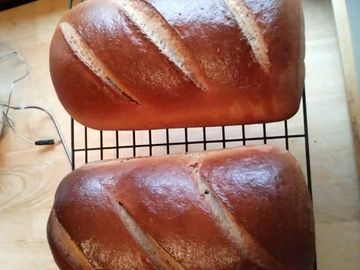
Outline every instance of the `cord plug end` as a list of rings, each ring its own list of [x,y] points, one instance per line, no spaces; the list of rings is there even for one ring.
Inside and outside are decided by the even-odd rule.
[[[35,145],[40,146],[50,145],[54,145],[55,144],[55,140],[53,139],[44,139],[40,140],[36,140],[35,142]]]

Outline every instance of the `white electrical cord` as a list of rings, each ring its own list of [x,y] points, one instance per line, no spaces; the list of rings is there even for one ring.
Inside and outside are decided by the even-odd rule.
[[[0,115],[0,138],[1,136],[4,124],[4,114],[1,110]]]
[[[14,88],[16,84],[24,79],[30,74],[28,65],[19,53],[15,51],[11,51],[4,55],[0,56],[0,61],[14,54],[20,61],[20,62],[24,64],[26,68],[24,74],[12,81],[9,90],[9,95],[6,103],[0,103],[0,111],[7,124],[17,137],[33,145],[52,145],[62,143],[63,146],[70,163],[71,163],[71,156],[70,151],[67,146],[64,139],[63,135],[56,120],[51,113],[47,110],[41,107],[37,106],[12,106],[11,101],[13,93]],[[16,110],[25,110],[32,109],[39,110],[47,114],[54,125],[60,139],[58,140],[52,139],[32,140],[18,133],[16,130],[14,121],[10,118],[9,113],[9,109]],[[5,125],[5,123],[2,124]]]
[[[0,57],[0,61],[4,59],[5,58],[9,57],[14,54],[21,62],[21,63],[25,65],[26,69],[25,68],[25,73],[21,76],[12,81],[9,91],[9,95],[8,99],[7,104],[10,105],[12,97],[14,86],[15,88],[15,84],[21,81],[26,78],[29,74],[29,68],[22,56],[15,51],[10,51],[9,53],[4,55]],[[5,116],[7,116],[9,111],[9,108],[7,108],[6,111]]]

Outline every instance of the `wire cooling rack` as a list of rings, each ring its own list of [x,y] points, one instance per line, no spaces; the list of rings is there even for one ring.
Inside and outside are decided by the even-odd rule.
[[[128,157],[160,155],[217,149],[254,144],[274,144],[289,150],[297,159],[300,163],[306,176],[309,191],[312,198],[311,164],[310,160],[308,127],[307,116],[306,95],[304,90],[302,102],[299,112],[292,119],[281,122],[264,124],[210,127],[171,129],[131,131],[100,131],[91,129],[81,125],[71,118],[71,150],[72,170],[88,162],[100,160]],[[313,270],[317,270],[317,266],[315,262]]]
[[[313,195],[312,190],[311,168],[307,112],[306,97],[306,93],[304,88],[299,112],[292,118],[281,122],[245,125],[190,128],[165,129],[157,130],[121,131],[120,130],[110,131],[94,130],[80,124],[71,118],[71,158],[73,170],[82,165],[92,161],[108,159],[142,156],[150,156],[203,151],[213,149],[223,149],[236,146],[238,147],[256,144],[273,144],[284,148],[292,153],[300,163],[305,174],[309,191],[312,199]],[[85,0],[68,0],[68,5],[70,9],[75,4]],[[317,263],[315,260],[313,270],[317,270]]]
[[[311,165],[310,157],[307,113],[306,98],[306,94],[304,89],[301,105],[299,111],[292,119],[281,122],[250,125],[227,126],[171,129],[128,131],[100,131],[91,129],[81,125],[71,118],[71,150],[72,170],[91,161],[115,158],[158,155],[175,153],[201,151],[213,149],[217,149],[255,144],[273,144],[285,148],[294,154],[301,164],[304,171],[305,171],[309,190],[312,197]]]

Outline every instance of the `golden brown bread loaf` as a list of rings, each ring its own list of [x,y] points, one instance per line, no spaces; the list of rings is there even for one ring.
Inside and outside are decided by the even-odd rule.
[[[298,110],[304,82],[304,30],[300,0],[89,0],[77,6],[66,14],[57,28],[52,41],[50,55],[50,67],[52,79],[58,96],[66,110],[80,123],[96,129],[141,129],[259,123],[288,119]]]
[[[310,199],[301,169],[295,159],[287,152],[271,146],[252,146],[243,148],[174,156],[131,159],[93,163],[76,170],[66,177],[57,190],[55,201],[48,225],[48,239],[56,262],[61,270],[95,269],[153,269],[266,270],[311,270],[314,262],[314,240],[313,217]]]

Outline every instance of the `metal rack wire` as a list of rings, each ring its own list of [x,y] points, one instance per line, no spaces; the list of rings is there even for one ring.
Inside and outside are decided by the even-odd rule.
[[[273,123],[265,124],[232,126],[232,127],[231,137],[227,137],[227,129],[231,126],[205,127],[197,128],[196,135],[197,139],[189,139],[189,130],[194,128],[173,129],[132,131],[125,131],[130,139],[128,138],[123,142],[120,138],[120,134],[125,132],[120,130],[112,131],[96,131],[81,125],[71,118],[71,150],[72,170],[91,161],[90,154],[98,153],[96,157],[91,160],[103,160],[105,151],[113,150],[113,156],[106,155],[106,159],[111,158],[116,158],[134,156],[138,156],[138,149],[147,149],[147,155],[151,156],[155,155],[153,149],[159,147],[164,149],[163,154],[179,153],[179,147],[172,151],[172,147],[179,146],[183,146],[183,153],[191,152],[191,145],[202,146],[196,149],[197,151],[208,150],[210,145],[217,145],[209,149],[214,149],[227,148],[229,144],[239,146],[243,146],[254,143],[259,144],[267,144],[270,142],[281,145],[292,153],[291,141],[297,140],[303,143],[305,158],[303,166],[306,172],[306,176],[309,190],[312,197],[311,163],[310,156],[308,127],[306,98],[306,94],[304,89],[301,108],[298,113],[302,115],[302,131],[294,134],[289,130],[289,119],[279,123],[283,125],[282,132],[277,128],[277,134],[268,134],[268,126]],[[148,133],[146,142],[138,142],[137,137],[138,132],[144,134],[144,132]],[[105,145],[105,132],[109,139],[109,133],[113,133],[112,140],[114,145]],[[159,131],[164,133],[165,135],[162,141],[155,142],[154,138]],[[246,131],[248,127],[256,127],[258,132],[254,137],[254,131],[249,137]],[[208,128],[216,128],[221,131],[215,134],[208,135]],[[170,135],[173,131],[177,131],[176,140],[172,140]],[[96,141],[98,145],[90,146],[90,142]],[[232,135],[238,133],[237,137]],[[184,138],[179,140],[179,136]],[[123,151],[126,155],[121,155]],[[238,132],[234,129],[240,130]]]
[[[306,96],[305,89],[304,89],[300,108],[298,112],[292,119],[274,123],[267,123],[251,125],[226,126],[174,129],[131,131],[96,131],[81,125],[71,118],[71,157],[73,170],[78,167],[93,160],[100,160],[112,158],[133,157],[138,156],[138,149],[145,149],[148,151],[142,151],[141,156],[150,156],[157,155],[153,149],[161,148],[160,154],[184,153],[212,149],[224,149],[233,146],[244,146],[250,144],[275,144],[283,147],[294,154],[301,164],[306,176],[309,191],[312,199],[313,197],[312,188],[311,167],[308,126]],[[297,125],[301,124],[300,129],[295,127],[295,131],[290,127],[295,118],[297,122]],[[85,0],[68,0],[69,9],[76,2],[82,2]],[[269,132],[269,126],[274,124],[277,125],[276,131]],[[215,128],[218,130],[217,134],[207,132],[211,128]],[[127,133],[127,139],[121,140],[121,133]],[[109,146],[106,142],[110,136],[113,144]],[[177,132],[176,140],[173,139],[170,133]],[[156,140],[159,133],[163,133],[162,140]],[[142,140],[138,141],[138,133],[142,133]],[[313,270],[317,270],[317,263],[315,260]],[[248,128],[255,130],[255,132],[247,132]],[[195,140],[190,136],[195,134]],[[95,141],[96,145],[89,144]],[[105,154],[110,151],[112,154]],[[227,131],[231,127],[231,132]],[[143,138],[147,138],[145,143]],[[304,153],[299,155],[300,152]]]
[[[289,128],[290,119],[276,124],[284,126],[282,134],[269,135],[268,128],[269,124],[247,125],[233,126],[231,132],[226,131],[231,126],[224,126],[216,127],[220,132],[217,134],[209,134],[207,127],[196,128],[197,138],[193,140],[190,138],[191,128],[137,131],[95,131],[79,124],[71,118],[71,151],[72,169],[94,160],[100,160],[112,158],[131,157],[138,156],[138,149],[147,149],[146,155],[152,156],[158,154],[153,150],[156,148],[162,148],[162,154],[168,154],[193,151],[192,146],[198,146],[195,151],[202,151],[200,150],[227,148],[229,144],[235,144],[238,146],[252,144],[252,143],[263,144],[273,143],[280,144],[295,155],[301,163],[301,159],[297,156],[299,149],[292,151],[292,142],[296,141],[298,146],[302,144],[305,157],[302,163],[303,169],[306,173],[307,182],[309,191],[312,198],[312,190],[311,169],[308,128],[307,116],[306,95],[304,90],[302,101],[302,106],[298,113],[302,115],[302,121],[303,127],[302,132],[293,134]],[[247,132],[247,128],[256,126],[259,133],[255,136],[248,136]],[[146,134],[147,139],[145,143],[136,139],[138,133]],[[155,141],[156,135],[160,132],[165,133],[162,137],[162,141]],[[176,141],[172,140],[171,134],[174,130],[178,132]],[[120,133],[127,133],[128,137],[123,142],[120,137]],[[109,137],[112,137],[113,145],[105,145]],[[233,134],[237,132],[239,136],[228,138],[229,133]],[[317,265],[315,262],[313,270],[317,270]],[[97,145],[89,145],[95,141]],[[211,145],[216,145],[216,147],[208,147]],[[184,138],[179,141],[179,137]],[[105,153],[110,151],[110,155]]]

